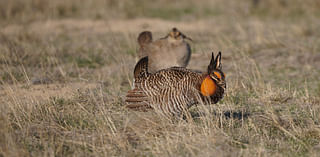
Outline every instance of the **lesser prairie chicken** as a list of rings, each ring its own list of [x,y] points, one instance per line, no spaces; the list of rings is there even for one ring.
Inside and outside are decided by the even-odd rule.
[[[148,73],[148,57],[142,58],[136,65],[134,71],[134,86],[132,90],[128,91],[126,98],[127,108],[139,110],[155,109],[168,116],[179,116],[190,107],[201,102],[205,104],[216,103],[223,98],[224,92],[226,87],[225,76],[222,71],[221,58],[221,53],[218,54],[215,59],[213,54],[209,65],[207,71],[203,73],[180,67],[173,67],[161,70],[155,73]]]
[[[191,52],[190,45],[184,40],[187,39],[192,40],[182,33],[176,28],[173,28],[168,35],[155,41],[152,40],[152,33],[148,31],[141,32],[138,37],[139,49],[138,54],[139,58],[147,56],[149,60],[148,64],[149,72],[153,73],[159,70],[164,69],[175,66],[184,67],[188,65],[191,56]]]

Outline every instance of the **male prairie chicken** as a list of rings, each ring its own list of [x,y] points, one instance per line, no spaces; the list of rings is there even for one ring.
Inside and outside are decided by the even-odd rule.
[[[221,58],[221,53],[219,53],[214,60],[214,54],[213,54],[206,73],[196,72],[192,70],[181,67],[173,67],[161,70],[154,73],[148,73],[148,57],[142,58],[136,65],[134,71],[134,88],[128,92],[126,97],[127,107],[132,109],[139,110],[155,109],[168,116],[179,116],[190,107],[195,104],[201,103],[201,102],[205,104],[216,103],[222,98],[226,87],[225,76],[222,71]]]
[[[155,41],[152,41],[152,33],[148,31],[141,32],[138,37],[138,42],[140,47],[138,53],[139,58],[143,57],[148,56],[149,62],[148,61],[149,73],[153,73],[159,70],[175,66],[184,67],[188,65],[191,56],[191,52],[190,45],[184,40],[187,39],[192,40],[186,36],[182,33],[176,28],[173,28],[168,35]]]

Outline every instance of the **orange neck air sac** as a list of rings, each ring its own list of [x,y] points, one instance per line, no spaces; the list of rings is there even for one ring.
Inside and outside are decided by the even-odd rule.
[[[204,96],[212,96],[216,91],[217,87],[215,83],[210,77],[211,76],[208,76],[202,81],[201,86],[201,94]]]

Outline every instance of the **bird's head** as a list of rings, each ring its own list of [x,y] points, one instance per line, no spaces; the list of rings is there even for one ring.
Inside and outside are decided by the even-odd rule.
[[[214,57],[214,53],[212,53],[212,57],[209,65],[208,66],[207,74],[206,74],[204,79],[201,84],[201,94],[204,96],[211,96],[215,94],[218,88],[222,88],[224,91],[226,87],[225,76],[225,75],[222,70],[221,59],[221,52],[219,52],[215,59]]]
[[[188,37],[181,32],[176,28],[173,28],[169,33],[167,36],[169,40],[174,41],[184,41],[182,40],[187,39],[191,41],[192,41],[192,39]]]

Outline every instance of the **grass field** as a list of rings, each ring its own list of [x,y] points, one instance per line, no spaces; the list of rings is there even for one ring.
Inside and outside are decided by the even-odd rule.
[[[165,0],[153,2],[146,0],[58,0],[54,1],[34,0],[0,0],[0,157],[5,156],[291,156],[319,156],[320,150],[320,2],[316,0],[270,0],[266,1],[252,0],[233,1],[217,0],[181,1]],[[153,30],[155,39],[164,36],[172,27],[176,27],[194,40],[191,44],[193,52],[189,67],[204,71],[209,62],[211,52],[222,51],[223,70],[227,77],[227,91],[225,97],[217,104],[205,106],[201,105],[190,108],[193,121],[170,122],[152,112],[136,112],[125,109],[124,96],[131,87],[133,75],[133,68],[137,60],[137,35],[144,30]]]

